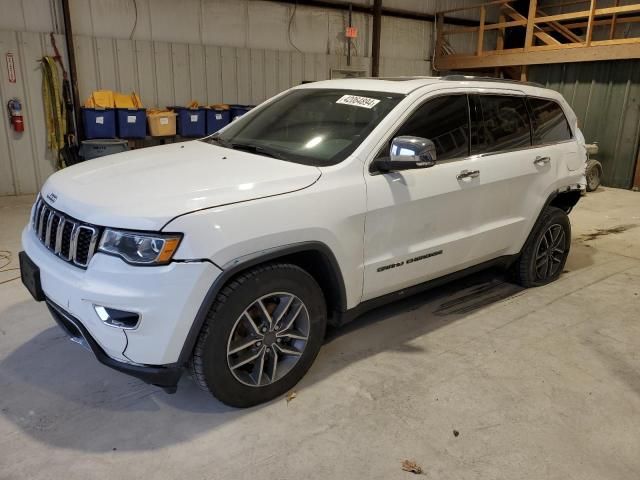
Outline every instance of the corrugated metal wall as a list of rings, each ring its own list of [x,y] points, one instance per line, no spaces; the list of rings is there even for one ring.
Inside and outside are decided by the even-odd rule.
[[[204,104],[224,102],[228,103],[257,104],[283,90],[307,80],[311,81],[328,79],[332,68],[346,68],[346,56],[310,53],[175,43],[125,40],[77,36],[75,40],[80,99],[87,98],[91,91],[100,88],[139,92],[143,103],[148,106],[187,105],[192,99]],[[392,75],[429,74],[429,63],[423,60],[412,60],[384,57],[380,60],[382,73]],[[352,68],[369,69],[370,57],[352,57]]]
[[[529,71],[529,79],[543,84],[563,94],[574,110],[579,120],[579,124],[588,143],[599,142],[599,153],[597,158],[604,166],[603,184],[614,187],[627,188],[631,186],[637,157],[640,134],[640,61],[632,60],[618,61],[596,62],[549,65],[531,67]]]
[[[346,67],[344,32],[347,14],[343,11],[288,5],[275,2],[245,0],[71,0],[81,101],[93,90],[99,88],[139,92],[147,106],[184,104],[193,99],[205,103],[225,102],[255,104],[282,90],[303,81],[329,78],[331,68]],[[47,32],[62,32],[60,0],[0,0],[0,60],[3,64],[0,74],[0,99],[4,109],[8,98],[16,96],[23,101],[26,131],[18,136],[10,129],[5,115],[0,115],[0,195],[35,193],[53,171],[55,161],[47,150],[41,91],[41,74],[38,61],[44,54],[52,55]],[[429,58],[432,54],[432,23],[383,16],[381,51],[381,75],[427,75],[431,73]],[[370,68],[371,16],[355,13],[352,19],[360,35],[353,45],[353,67]],[[443,6],[436,0],[384,0],[385,6],[430,13]],[[3,58],[8,51],[15,55],[18,79],[16,84],[8,83]],[[451,8],[478,3],[474,0],[451,0],[445,7]],[[372,4],[372,0],[358,0],[353,3]],[[58,35],[58,45],[63,51],[64,41]],[[472,10],[456,16],[474,16]]]
[[[331,68],[346,68],[346,56],[309,53],[203,45],[75,36],[79,91],[81,100],[86,99],[92,90],[103,88],[126,92],[135,91],[140,93],[143,103],[147,106],[187,105],[192,99],[204,104],[224,102],[229,103],[257,104],[283,90],[307,80],[320,80],[329,78]],[[46,138],[41,89],[42,76],[38,61],[44,54],[53,55],[47,34],[28,32],[0,32],[0,56],[3,60],[6,53],[12,52],[16,58],[17,82],[11,84],[3,73],[0,82],[0,100],[4,106],[9,98],[16,97],[23,101],[26,131],[18,135],[10,129],[5,115],[0,115],[0,195],[35,193],[54,170],[55,160],[46,148]],[[428,75],[431,67],[427,61],[388,57],[382,57],[381,62],[382,75]],[[370,69],[370,57],[352,57],[352,68]],[[64,38],[58,34],[57,41],[59,48],[64,47]]]
[[[36,192],[49,175],[54,171],[55,160],[46,148],[46,135],[42,96],[42,78],[39,59],[46,55],[54,55],[50,44],[49,35],[31,32],[12,32],[0,31],[0,60],[2,64],[0,79],[0,101],[3,110],[0,114],[0,195],[7,195]],[[25,129],[23,133],[17,134],[10,128],[6,112],[7,101],[15,96],[22,101]],[[6,69],[5,56],[10,52],[14,54],[16,73],[16,83],[9,82]],[[64,46],[64,36],[56,35],[56,42],[62,55],[66,57]]]

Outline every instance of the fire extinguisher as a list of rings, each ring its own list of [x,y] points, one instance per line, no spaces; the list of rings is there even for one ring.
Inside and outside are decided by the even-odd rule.
[[[12,98],[14,99],[9,100],[7,105],[9,114],[9,118],[12,128],[17,132],[24,132],[24,121],[22,113],[22,106],[20,100],[16,98]]]

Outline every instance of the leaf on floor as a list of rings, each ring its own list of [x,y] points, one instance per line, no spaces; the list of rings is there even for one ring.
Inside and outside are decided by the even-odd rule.
[[[404,459],[402,463],[402,470],[413,473],[418,475],[423,473],[423,469],[413,460],[408,460]]]
[[[297,397],[297,393],[294,391],[292,391],[287,394],[286,401],[287,405],[294,399]]]

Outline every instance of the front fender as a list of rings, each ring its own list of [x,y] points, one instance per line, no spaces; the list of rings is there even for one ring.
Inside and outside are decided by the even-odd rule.
[[[204,210],[178,217],[167,224],[164,230],[184,233],[184,238],[174,258],[178,260],[208,260],[225,270],[241,259],[297,244],[310,243],[324,245],[334,258],[342,274],[346,290],[346,307],[350,308],[358,304],[362,296],[364,223],[365,219],[365,195],[363,183],[350,184],[344,183],[327,192],[315,185],[303,191],[263,199]]]

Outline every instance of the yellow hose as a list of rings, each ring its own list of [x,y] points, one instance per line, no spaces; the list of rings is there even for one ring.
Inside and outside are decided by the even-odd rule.
[[[57,63],[53,57],[46,56],[42,58],[43,78],[42,86],[47,134],[47,146],[55,154],[57,161],[56,168],[63,168],[66,166],[60,153],[65,145],[66,125],[66,112],[62,92],[59,72]]]

